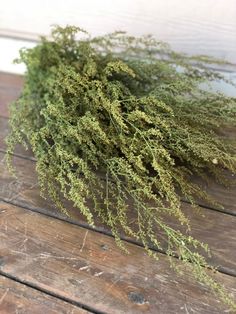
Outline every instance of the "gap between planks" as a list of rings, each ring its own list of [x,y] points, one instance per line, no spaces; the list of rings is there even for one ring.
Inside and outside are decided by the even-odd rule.
[[[4,168],[2,166],[4,179],[0,179],[0,185],[1,189],[0,194],[2,200],[12,204],[21,206],[30,210],[35,211],[58,218],[59,215],[61,220],[68,220],[74,224],[88,228],[88,225],[85,221],[83,216],[78,214],[78,210],[70,211],[73,219],[68,219],[67,217],[63,216],[51,206],[40,198],[38,189],[36,188],[35,183],[37,186],[37,180],[35,175],[34,164],[30,161],[15,157],[15,164],[19,167],[19,171],[21,175],[19,183],[22,180],[26,186],[21,187],[14,186],[10,187],[10,183],[5,184],[5,182],[15,182],[8,174],[4,174]],[[191,230],[199,229],[195,237],[197,238],[202,237],[201,241],[209,243],[211,248],[217,248],[213,251],[213,259],[209,259],[209,263],[219,267],[218,269],[223,273],[234,276],[236,275],[235,268],[233,267],[234,263],[235,250],[233,245],[234,231],[233,225],[234,221],[234,217],[227,215],[225,217],[221,216],[219,212],[205,210],[204,214],[208,217],[208,221],[199,220],[198,216],[193,216],[192,223],[195,222],[195,226]],[[102,228],[101,225],[96,225],[96,230],[101,233],[108,235],[111,235],[110,230]],[[122,236],[123,240],[128,241],[134,244],[143,246],[143,245],[127,237]],[[216,221],[216,229],[212,224],[211,220]],[[13,196],[13,198],[6,195],[9,191]],[[228,241],[228,249],[225,248],[225,241]],[[150,248],[163,253],[165,253],[152,247]],[[212,231],[210,234],[205,230],[208,229]],[[27,189],[31,193],[27,196]],[[71,210],[71,204],[69,204],[68,209]],[[19,189],[16,194],[15,189]],[[225,220],[225,225],[221,223]],[[222,227],[217,227],[219,223]],[[77,214],[73,217],[73,213]],[[24,174],[25,170],[27,173]]]
[[[58,220],[64,222],[80,227],[86,230],[86,234],[89,230],[96,232],[96,233],[108,236],[114,239],[114,237],[111,232],[107,228],[107,230],[102,227],[94,226],[96,227],[90,227],[88,224],[77,221],[67,217],[61,217],[56,214],[57,213],[52,213],[48,211],[45,209],[37,208],[39,209],[28,207],[30,206],[23,205],[18,202],[10,201],[8,201],[0,197],[0,202],[2,202],[10,205],[17,206],[30,211],[33,212],[44,215],[44,216],[53,218]],[[235,277],[236,277],[236,273],[235,270],[222,266],[218,266],[217,270],[218,272],[228,276]],[[140,242],[134,239],[127,237],[124,235],[120,235],[121,240],[127,243],[135,245],[141,247],[139,248],[144,248],[143,244]],[[166,251],[149,245],[149,249],[153,251],[165,255],[163,256],[167,256]],[[172,256],[173,258],[179,260],[179,258],[177,254],[176,254]]]
[[[233,212],[226,209],[228,208],[224,208],[222,209],[218,208],[207,205],[201,204],[197,204],[200,208],[207,209],[218,212],[228,215],[236,217],[236,212]],[[13,153],[12,156],[20,158],[27,160],[29,160],[33,162],[36,162],[35,158],[16,153]],[[192,204],[184,199],[181,199],[181,202],[184,203],[191,205]],[[6,151],[0,148],[0,153],[6,154]]]
[[[69,300],[69,301],[59,296],[56,296],[49,292],[44,290],[22,281],[15,277],[5,273],[0,270],[0,306],[0,310],[2,314],[19,313],[30,313],[39,314],[43,313],[52,314],[58,313],[79,314],[84,314],[88,313],[99,314],[95,311],[89,311],[75,304]],[[3,294],[1,292],[4,291]]]
[[[25,155],[24,157],[22,156],[19,157],[22,158],[28,159]],[[62,220],[64,219],[59,218]],[[85,228],[87,227],[85,226],[84,226]],[[138,244],[136,243],[135,243],[136,245]],[[57,216],[56,218],[58,218]],[[7,119],[7,118],[6,117],[6,119]],[[29,208],[28,207],[28,209],[29,209]],[[32,209],[31,208],[31,210],[32,210]],[[214,209],[213,208],[213,210],[214,210]],[[109,233],[109,235],[110,235],[110,234]]]
[[[196,206],[197,205],[202,208],[211,210],[215,211],[232,216],[236,217],[236,211],[229,210],[226,208],[225,207],[221,208],[214,207],[210,205],[198,202],[196,202]],[[22,159],[29,160],[35,163],[38,161],[32,156],[33,157],[25,155],[24,155],[20,153],[14,153],[16,152],[10,154],[14,157],[17,157]],[[181,202],[184,203],[191,205],[192,204],[188,201],[182,198],[181,197]],[[1,148],[0,149],[0,153],[4,154],[4,155],[6,154],[6,150]],[[1,115],[0,118],[1,120]],[[6,117],[5,119],[7,119]]]
[[[213,211],[217,211],[222,213],[225,214],[235,216],[236,214],[232,212],[227,210],[228,209],[222,210],[205,205],[199,204],[199,206],[203,208],[205,210],[206,208]],[[16,82],[16,83],[13,84],[19,85],[19,79],[22,79],[22,77],[16,76],[9,74],[5,74],[10,82],[11,82],[12,78],[14,80],[15,78]],[[20,154],[15,153],[14,156],[16,156],[23,159],[30,160],[35,163],[35,159],[29,156],[27,156]],[[229,270],[225,269],[221,269],[222,272],[232,275],[232,272]],[[42,212],[42,210],[40,210],[33,208],[29,208],[29,206],[26,206],[24,205],[26,209],[37,210],[38,212]],[[8,121],[8,117],[4,117],[5,122]],[[50,214],[45,209],[44,214]],[[4,149],[0,149],[3,152],[1,153],[5,153],[5,151]],[[183,203],[189,204],[187,201],[186,203],[183,199]],[[20,203],[16,202],[18,203],[13,202],[11,203],[18,204]],[[87,223],[83,224],[86,228],[86,224]],[[55,217],[55,215],[50,215],[53,217]],[[104,235],[106,232],[103,231]],[[8,81],[9,86],[11,86]],[[97,230],[100,232],[101,232],[101,230]],[[135,243],[135,241],[133,242],[132,240],[132,243]],[[60,219],[64,219],[66,218],[62,218]],[[20,205],[22,205],[21,203]],[[136,244],[138,244],[137,242]],[[108,233],[109,235],[109,232]]]
[[[1,208],[2,222],[1,226],[2,240],[2,271],[22,281],[55,293],[84,305],[89,308],[96,304],[96,312],[119,313],[155,313],[159,310],[163,313],[182,313],[184,304],[191,308],[199,313],[222,313],[221,305],[212,294],[207,291],[203,286],[196,283],[189,272],[185,272],[183,276],[177,275],[173,269],[169,268],[167,257],[159,254],[159,261],[154,263],[144,251],[136,245],[128,244],[129,255],[120,251],[113,239],[104,235],[97,237],[94,231],[86,231],[77,226],[73,226],[64,221],[52,220],[47,217],[34,212],[30,212],[18,206],[2,204]],[[234,294],[235,279],[218,273],[213,276],[225,284]],[[176,293],[177,287],[180,292]],[[180,265],[180,261],[175,262]]]

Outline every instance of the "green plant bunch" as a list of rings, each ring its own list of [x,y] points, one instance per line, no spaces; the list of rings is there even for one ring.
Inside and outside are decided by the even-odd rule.
[[[58,26],[53,29],[51,39],[42,38],[40,43],[34,49],[21,49],[19,62],[23,62],[26,66],[25,82],[21,97],[11,105],[11,134],[7,137],[8,151],[8,163],[11,168],[11,156],[17,143],[23,144],[26,148],[30,146],[37,161],[36,166],[41,192],[44,197],[50,197],[61,211],[69,215],[63,203],[63,199],[69,200],[85,217],[89,225],[94,226],[98,218],[112,231],[118,245],[127,250],[120,236],[122,234],[141,242],[149,255],[158,259],[158,251],[164,251],[172,262],[177,257],[185,263],[179,263],[190,269],[195,278],[209,287],[231,308],[235,308],[234,302],[223,286],[216,282],[206,269],[211,267],[200,252],[204,251],[208,252],[208,246],[193,238],[189,232],[191,222],[181,207],[181,198],[190,203],[195,211],[197,199],[203,199],[208,202],[214,202],[198,184],[193,182],[193,177],[199,176],[205,181],[210,174],[218,181],[225,183],[225,169],[236,174],[236,149],[234,143],[225,137],[221,131],[236,124],[236,99],[225,95],[201,88],[201,83],[209,84],[213,80],[224,80],[221,74],[209,69],[211,64],[222,62],[206,56],[190,56],[174,52],[167,44],[157,41],[151,35],[138,38],[118,32],[99,37],[92,38],[80,28],[69,26],[62,28]],[[185,232],[171,226],[173,219],[183,225]]]

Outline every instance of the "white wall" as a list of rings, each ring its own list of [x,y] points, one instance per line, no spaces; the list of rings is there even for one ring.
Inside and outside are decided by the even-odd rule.
[[[84,28],[95,35],[118,30],[125,30],[132,34],[137,35],[151,33],[156,37],[169,42],[173,48],[189,53],[211,54],[218,57],[225,58],[236,63],[236,0],[66,0],[1,0],[0,11],[0,35],[7,34],[32,38],[36,38],[38,34],[49,34],[51,24],[74,24]],[[3,58],[3,49],[9,58],[16,54],[13,50],[12,44],[6,41],[1,44],[0,59]],[[12,49],[12,53],[8,54],[9,49]]]

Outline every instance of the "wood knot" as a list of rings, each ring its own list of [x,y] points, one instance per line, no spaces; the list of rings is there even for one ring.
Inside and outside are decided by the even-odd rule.
[[[146,303],[146,301],[143,295],[144,294],[142,294],[138,292],[132,291],[128,293],[128,296],[129,300],[133,302],[134,303],[138,304],[142,304]]]
[[[104,244],[103,245],[102,243],[101,248],[106,251],[109,249],[108,245]]]

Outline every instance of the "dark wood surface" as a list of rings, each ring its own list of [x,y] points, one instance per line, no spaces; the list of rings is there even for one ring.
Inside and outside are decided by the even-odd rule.
[[[0,313],[3,314],[23,313],[26,314],[59,314],[57,313],[67,314],[71,313],[78,314],[85,314],[89,312],[71,304],[63,301],[55,297],[49,295],[38,290],[19,283],[4,276],[0,276]]]
[[[9,116],[8,104],[12,101],[14,101],[19,96],[23,83],[23,77],[19,75],[14,75],[6,73],[1,73],[0,71],[0,116],[7,117]]]
[[[163,254],[159,254],[159,261],[155,262],[147,255],[141,247],[133,244],[127,244],[129,255],[121,251],[116,245],[111,237],[62,221],[9,204],[0,203],[1,226],[0,230],[1,238],[1,271],[27,283],[32,283],[40,289],[46,290],[54,294],[107,313],[181,313],[184,306],[198,313],[212,313],[223,309],[216,298],[193,279],[190,272],[186,272],[186,276],[178,276],[175,271],[169,267],[167,257]],[[218,274],[215,277],[234,293],[235,281],[234,277]]]
[[[215,266],[219,266],[223,271],[230,272],[236,276],[236,246],[235,242],[236,236],[236,230],[235,226],[236,220],[234,216],[222,213],[206,208],[201,209],[200,214],[193,210],[190,205],[183,203],[183,210],[189,218],[191,222],[191,234],[198,239],[209,244],[212,250],[212,257],[208,259],[211,264]],[[35,162],[15,156],[13,162],[18,177],[16,178],[11,175],[7,169],[4,160],[5,153],[0,153],[0,197],[2,200],[40,212],[45,213],[68,220],[68,217],[63,216],[50,202],[40,197],[35,168]],[[81,225],[87,226],[85,218],[80,213],[78,209],[73,207],[71,203],[66,202],[67,209],[71,217],[70,220]],[[110,230],[103,228],[101,223],[97,219],[96,224],[97,229],[110,234]],[[177,229],[182,227],[176,224],[174,219],[171,225]],[[132,221],[132,212],[130,218]]]
[[[59,313],[82,313],[81,305],[93,313],[196,313],[223,313],[224,308],[214,296],[202,286],[196,283],[186,269],[185,276],[178,276],[170,267],[166,255],[159,252],[160,260],[154,261],[148,257],[140,245],[129,238],[124,238],[131,254],[127,255],[116,246],[110,232],[97,219],[95,230],[89,229],[82,215],[69,203],[67,203],[71,218],[64,217],[50,202],[40,197],[35,170],[35,161],[31,152],[18,147],[15,152],[14,161],[18,178],[14,178],[7,170],[4,159],[6,146],[3,140],[9,131],[8,122],[9,113],[7,105],[18,97],[23,83],[23,77],[0,72],[0,221],[0,313],[15,313],[18,305],[33,308],[37,314],[39,300],[45,300],[46,308],[42,308],[42,312],[53,313],[54,308]],[[225,207],[222,213],[215,208],[201,207],[201,216],[183,201],[183,209],[191,221],[192,235],[204,242],[208,243],[212,250],[212,258],[207,260],[213,265],[219,266],[220,273],[215,275],[234,295],[236,284],[236,191],[235,187],[227,189],[212,182],[206,189]],[[182,228],[173,221],[173,228]]]

